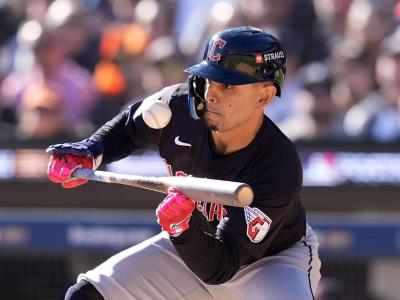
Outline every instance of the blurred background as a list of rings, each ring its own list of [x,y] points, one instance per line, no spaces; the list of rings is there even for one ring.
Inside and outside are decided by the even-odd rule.
[[[93,267],[108,257],[159,232],[153,211],[162,198],[161,194],[128,187],[93,183],[69,191],[49,183],[45,175],[48,157],[44,150],[51,143],[81,140],[129,104],[142,99],[165,86],[185,81],[187,76],[182,70],[201,59],[207,39],[218,30],[229,26],[250,25],[262,28],[278,37],[287,49],[288,72],[283,95],[266,108],[266,113],[297,145],[304,167],[304,188],[302,196],[310,222],[319,235],[322,263],[322,278],[316,300],[400,300],[400,1],[394,0],[144,0],[0,0],[0,300],[61,299],[78,274]],[[156,151],[150,149],[105,167],[111,171],[148,175],[167,175]]]

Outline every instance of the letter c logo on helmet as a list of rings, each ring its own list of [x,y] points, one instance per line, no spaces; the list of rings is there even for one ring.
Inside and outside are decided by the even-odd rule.
[[[185,70],[190,74],[188,82],[189,86],[189,104],[191,116],[195,119],[202,118],[206,110],[206,103],[204,96],[205,79],[207,79],[227,85],[238,85],[255,83],[260,82],[272,82],[277,89],[277,96],[280,96],[283,87],[286,71],[286,55],[278,40],[273,36],[258,28],[246,26],[227,29],[216,33],[209,41],[206,49],[204,53],[203,61]]]
[[[226,41],[222,39],[218,38],[214,40],[213,39],[213,43],[209,51],[208,58],[209,56],[209,59],[216,62],[220,60],[221,58],[221,52],[223,48],[226,44]]]

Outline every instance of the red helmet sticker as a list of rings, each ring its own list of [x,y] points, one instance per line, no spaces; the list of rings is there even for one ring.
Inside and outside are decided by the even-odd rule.
[[[255,56],[255,60],[257,64],[260,64],[264,62],[264,59],[262,53],[256,53]]]
[[[258,243],[264,239],[270,228],[272,221],[264,212],[255,207],[253,208],[248,206],[244,208],[244,209],[247,226],[247,235],[253,243]]]

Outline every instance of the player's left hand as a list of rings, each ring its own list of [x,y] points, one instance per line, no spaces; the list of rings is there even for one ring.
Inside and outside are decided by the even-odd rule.
[[[46,152],[51,153],[48,166],[47,173],[50,180],[55,183],[61,183],[64,188],[73,188],[81,185],[87,182],[87,179],[79,179],[71,178],[72,172],[77,168],[81,168],[93,170],[97,168],[100,164],[102,159],[103,147],[100,142],[89,138],[79,142],[59,144],[49,146],[46,150]]]
[[[162,226],[163,230],[167,231],[171,235],[177,236],[189,228],[189,222],[192,214],[195,207],[194,201],[181,194],[178,189],[172,188],[168,189],[168,196],[161,202],[156,210],[157,222]]]

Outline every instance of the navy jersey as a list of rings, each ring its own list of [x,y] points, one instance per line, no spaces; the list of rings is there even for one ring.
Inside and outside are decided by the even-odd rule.
[[[187,97],[187,84],[181,84],[166,88],[143,101],[159,99],[169,104],[172,112],[171,122],[164,128],[159,130],[148,128],[138,111],[141,103],[136,103],[99,129],[92,137],[101,140],[104,146],[103,162],[108,163],[128,155],[135,149],[157,146],[170,174],[177,176],[192,176],[249,183],[254,192],[254,200],[251,206],[243,208],[222,206],[218,204],[204,203],[197,201],[196,208],[192,216],[189,229],[177,237],[171,237],[174,246],[189,268],[205,282],[212,284],[222,283],[230,279],[240,267],[267,256],[276,254],[298,242],[305,233],[305,212],[299,198],[302,182],[302,168],[294,145],[277,127],[272,121],[265,116],[261,127],[252,142],[246,147],[228,155],[220,155],[216,152],[210,130],[204,120],[195,120],[190,117]]]

